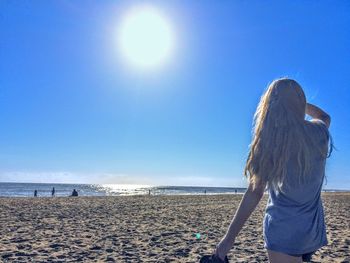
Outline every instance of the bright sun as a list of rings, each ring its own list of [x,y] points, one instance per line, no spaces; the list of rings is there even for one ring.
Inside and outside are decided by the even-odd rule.
[[[125,58],[127,62],[140,68],[147,69],[158,67],[168,60],[173,50],[174,42],[174,38],[173,33],[168,22],[157,9],[147,6],[132,9],[124,18],[121,24],[119,35],[119,44],[121,53]]]

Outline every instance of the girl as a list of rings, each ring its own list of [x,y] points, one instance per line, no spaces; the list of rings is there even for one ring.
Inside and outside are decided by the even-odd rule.
[[[310,261],[313,253],[328,243],[326,233],[321,195],[321,190],[325,173],[325,163],[332,150],[332,144],[328,129],[330,125],[330,116],[319,108],[306,102],[305,95],[300,85],[292,79],[282,78],[272,82],[261,98],[254,117],[254,133],[244,173],[248,178],[249,186],[229,227],[226,234],[217,246],[214,254],[211,258],[212,262],[228,262],[226,255],[233,245],[236,237],[246,221],[254,210],[261,199],[266,188],[269,194],[263,224],[264,246],[267,250],[270,263],[289,263]],[[312,117],[311,121],[305,120],[305,113]]]

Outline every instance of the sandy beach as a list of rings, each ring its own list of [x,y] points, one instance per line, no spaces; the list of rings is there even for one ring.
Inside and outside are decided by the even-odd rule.
[[[69,197],[51,198],[0,198],[0,261],[11,262],[198,262],[200,256],[211,252],[224,233],[241,199],[241,195],[205,195],[201,196],[147,196],[113,197],[83,197],[73,198]],[[324,193],[323,197],[325,208],[329,245],[318,251],[312,262],[350,262],[350,193]],[[245,225],[229,255],[230,262],[268,262],[267,254],[263,246],[262,222],[267,196],[264,196],[263,200]]]

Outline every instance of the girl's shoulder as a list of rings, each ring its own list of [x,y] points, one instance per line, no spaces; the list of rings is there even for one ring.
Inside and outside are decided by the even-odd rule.
[[[327,126],[324,121],[323,121],[320,119],[314,119],[316,118],[309,120],[311,121],[306,121],[312,124],[311,125],[321,126],[321,127],[326,129],[328,130]]]
[[[315,139],[327,144],[330,138],[330,136],[329,131],[325,122],[319,119],[313,119],[309,120],[306,120],[305,123],[306,129],[309,135]]]
[[[328,135],[328,130],[327,126],[324,121],[323,121],[320,119],[310,119],[312,120],[307,120],[305,121],[305,125],[309,128],[310,128],[311,131],[316,130],[320,130],[327,133]]]

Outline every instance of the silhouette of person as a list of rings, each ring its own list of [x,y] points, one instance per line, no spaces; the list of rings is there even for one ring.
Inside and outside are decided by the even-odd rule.
[[[55,196],[55,188],[53,186],[52,190],[51,195],[52,193],[52,197]]]
[[[151,191],[150,189],[148,194],[151,195]]]
[[[70,196],[78,196],[78,191],[77,193],[76,189],[73,189],[72,195]]]
[[[204,191],[204,194],[206,194],[206,188]]]
[[[237,194],[237,189],[235,189],[235,194]]]
[[[37,190],[35,190],[34,193],[34,197],[37,197]]]

